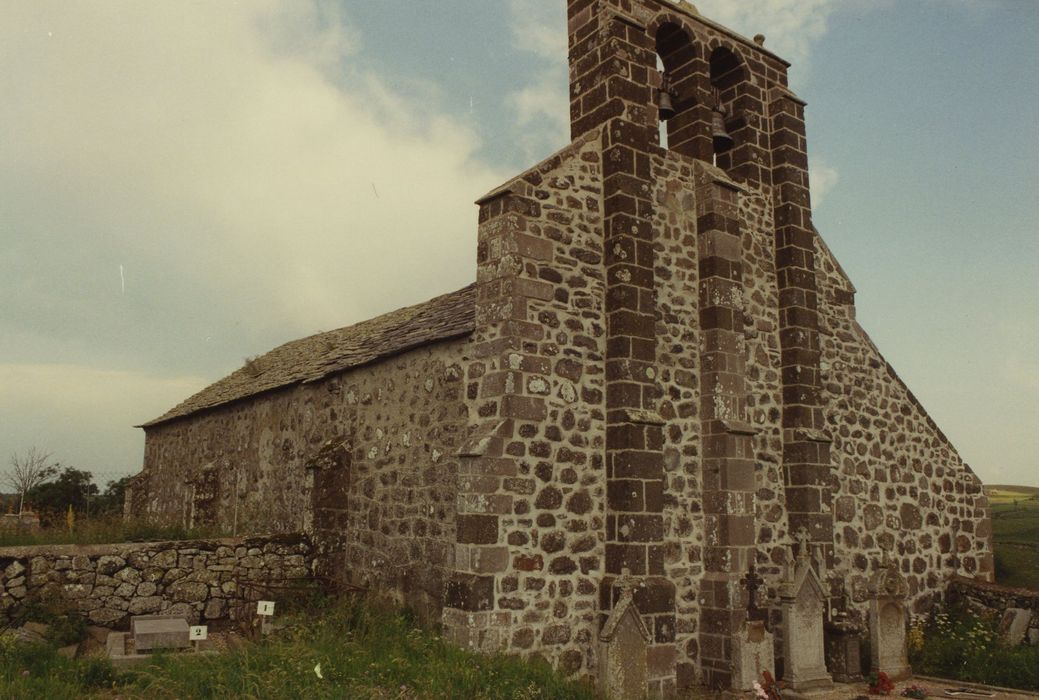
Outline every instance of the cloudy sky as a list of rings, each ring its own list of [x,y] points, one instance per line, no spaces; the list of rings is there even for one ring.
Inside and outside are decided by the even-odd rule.
[[[475,276],[476,197],[567,143],[565,3],[561,0],[372,0],[110,1],[0,0],[0,459],[35,445],[103,479],[140,470],[144,434],[133,428],[282,341],[350,323],[463,286]],[[1031,0],[699,0],[701,12],[747,35],[765,33],[768,47],[794,62],[791,85],[807,102],[816,224],[857,285],[860,322],[985,481],[1039,485],[1039,84],[1039,5]]]

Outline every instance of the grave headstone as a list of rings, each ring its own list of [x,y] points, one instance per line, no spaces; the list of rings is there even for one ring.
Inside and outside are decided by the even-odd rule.
[[[803,527],[797,536],[799,546],[796,560],[792,567],[788,560],[786,574],[780,590],[783,612],[784,679],[795,693],[833,688],[833,681],[826,668],[824,650],[824,620],[826,613],[826,596],[820,575],[815,569],[807,531]],[[824,565],[819,557],[820,568]]]
[[[885,559],[880,569],[871,582],[871,594],[870,613],[871,667],[873,671],[886,673],[893,681],[903,680],[910,677],[912,672],[907,658],[907,614],[905,602],[909,590],[908,583],[899,571],[896,563],[890,560],[885,552]]]
[[[606,696],[613,700],[640,700],[645,697],[648,676],[647,665],[647,654],[650,635],[633,601],[633,589],[638,582],[626,573],[613,584],[621,590],[621,595],[609,615],[599,635],[600,678],[604,686]]]
[[[761,683],[764,672],[774,673],[775,664],[774,637],[766,628],[762,620],[748,620],[739,630],[733,641],[733,672],[732,689],[739,691],[752,691],[755,682]]]
[[[147,615],[131,617],[131,635],[134,642],[134,646],[137,651],[152,651],[162,649],[181,649],[190,647],[189,625],[185,618],[174,616]]]
[[[854,683],[863,681],[861,666],[861,636],[864,628],[846,613],[839,613],[826,623],[826,661],[835,681],[842,683]]]
[[[748,619],[741,627],[733,639],[733,670],[732,689],[739,691],[752,691],[755,682],[761,682],[765,671],[774,675],[775,664],[774,637],[766,628],[766,611],[758,607],[758,592],[765,580],[756,573],[753,563],[742,581],[748,595],[747,614]]]

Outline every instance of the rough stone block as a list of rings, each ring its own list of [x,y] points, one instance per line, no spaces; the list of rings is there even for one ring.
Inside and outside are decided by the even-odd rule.
[[[190,647],[188,622],[182,617],[147,615],[145,616],[136,616],[131,619],[131,632],[137,650],[177,649]]]
[[[1006,611],[1000,625],[1000,629],[1007,644],[1014,646],[1021,644],[1026,638],[1033,615],[1031,610],[1016,608],[1009,608]]]

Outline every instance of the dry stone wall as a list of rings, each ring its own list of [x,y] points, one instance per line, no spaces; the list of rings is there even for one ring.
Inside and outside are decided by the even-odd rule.
[[[313,572],[313,547],[304,536],[280,536],[276,537],[97,545],[61,545],[0,548],[0,616],[8,621],[26,601],[62,597],[74,604],[92,624],[110,627],[125,626],[130,615],[151,614],[180,615],[194,622],[234,617],[242,602],[258,600],[269,585],[309,579]]]
[[[345,578],[353,584],[396,592],[402,601],[438,615],[445,567],[452,563],[457,484],[457,454],[468,414],[462,397],[464,341],[458,339],[428,346],[311,384],[287,388],[148,429],[144,470],[135,487],[133,514],[158,522],[217,525],[227,532],[313,532],[323,560],[322,573]]]
[[[962,604],[975,614],[982,615],[1001,621],[1002,632],[1007,633],[1008,616],[1023,615],[1027,622],[1017,630],[1017,639],[1013,643],[1026,642],[1032,644],[1039,644],[1039,591],[1004,586],[960,576],[956,576],[950,582],[947,593],[947,602],[951,604]]]

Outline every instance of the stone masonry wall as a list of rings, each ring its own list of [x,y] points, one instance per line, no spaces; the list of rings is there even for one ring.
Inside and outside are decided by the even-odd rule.
[[[853,288],[820,238],[818,244],[820,308],[827,429],[820,439],[833,438],[829,487],[834,493],[836,568],[833,579],[847,579],[852,605],[865,614],[867,582],[886,551],[895,556],[911,585],[911,599],[919,610],[942,593],[951,574],[988,576],[992,566],[987,505],[978,481],[854,321]],[[697,348],[700,342],[696,319],[697,258],[693,244],[696,226],[691,214],[696,205],[688,160],[671,152],[661,160],[654,160],[657,204],[655,248],[657,273],[660,398],[659,411],[664,420],[666,568],[676,587],[676,637],[679,669],[697,664],[704,535]],[[778,289],[771,189],[747,186],[739,199],[743,252],[742,345],[748,382],[747,419],[754,429],[756,570],[767,580],[772,601],[793,540],[784,498],[782,400]],[[778,633],[779,611],[773,607],[771,620]]]
[[[8,621],[22,602],[38,597],[62,596],[74,604],[92,624],[110,627],[125,626],[130,615],[149,614],[180,615],[194,622],[234,617],[237,602],[260,600],[265,585],[311,577],[313,568],[313,549],[307,538],[296,534],[276,537],[99,545],[56,545],[0,548],[0,617]]]
[[[656,210],[654,243],[657,287],[658,376],[661,388],[658,411],[665,424],[663,432],[665,573],[676,586],[676,615],[675,636],[678,668],[696,667],[699,655],[700,583],[703,574],[704,522],[700,457],[702,453],[700,422],[700,331],[698,321],[699,306],[695,292],[699,285],[698,260],[696,249],[695,197],[692,185],[692,164],[686,159],[670,154],[654,160]]]
[[[894,557],[909,582],[911,606],[918,612],[926,608],[934,597],[942,593],[949,578],[956,575],[992,580],[993,568],[989,506],[980,481],[855,321],[854,289],[822,240],[818,240],[821,333],[823,350],[822,373],[827,429],[832,439],[836,489],[834,509],[836,551],[835,574],[846,581],[853,601],[861,607],[867,598],[867,583],[885,551]]]
[[[443,593],[443,572],[452,560],[456,503],[457,453],[468,413],[462,399],[464,339],[424,347],[314,383],[280,390],[147,430],[145,467],[136,490],[150,495],[136,503],[136,514],[162,523],[213,524],[228,532],[314,532],[316,546],[322,553],[322,573],[359,585],[393,591],[400,600],[438,616]]]
[[[590,134],[481,200],[478,264],[477,330],[473,337],[473,360],[466,369],[467,395],[474,416],[459,475],[459,507],[455,570],[444,616],[447,637],[470,648],[540,656],[571,674],[589,674],[596,668],[596,638],[599,630],[598,595],[604,552],[603,538],[606,494],[603,470],[605,353],[603,248],[598,227],[601,217],[599,134]]]

